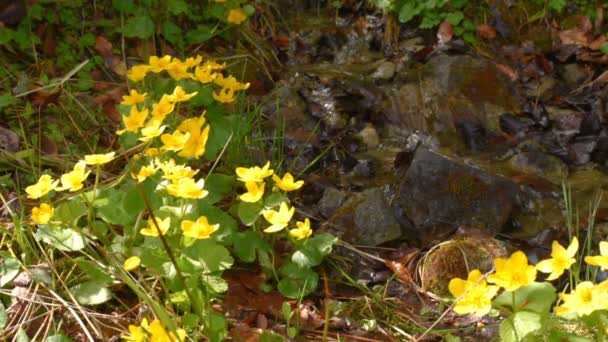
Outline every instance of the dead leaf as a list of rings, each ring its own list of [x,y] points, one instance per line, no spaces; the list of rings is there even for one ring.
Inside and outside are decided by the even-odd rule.
[[[450,41],[453,37],[453,28],[451,24],[448,21],[444,20],[439,26],[437,34],[438,43],[439,45],[443,45]]]
[[[501,72],[509,77],[512,81],[516,81],[519,79],[519,75],[518,74],[514,69],[507,65],[503,64],[496,64],[496,68]]]
[[[95,45],[94,48],[97,53],[104,58],[104,59],[113,55],[112,51],[113,47],[111,43],[108,39],[101,35],[96,37]]]
[[[562,44],[565,45],[574,45],[578,46],[587,47],[589,43],[589,39],[587,37],[586,33],[577,28],[576,29],[564,30],[559,32],[558,35]]]
[[[400,281],[407,285],[411,285],[413,281],[411,277],[410,273],[403,263],[390,260],[385,260],[385,263],[388,268],[395,274]]]
[[[57,155],[58,153],[58,149],[57,145],[54,141],[44,134],[43,134],[40,141],[41,145],[41,149],[44,155]]]
[[[487,24],[480,24],[477,28],[478,33],[481,38],[490,40],[496,38],[496,30],[491,26]]]
[[[601,47],[606,41],[606,36],[603,34],[602,33],[599,37],[589,43],[589,49],[595,51],[599,50]]]
[[[280,35],[276,36],[275,41],[276,44],[280,47],[284,48],[288,48],[290,39],[289,38],[288,36],[283,34],[284,35]]]

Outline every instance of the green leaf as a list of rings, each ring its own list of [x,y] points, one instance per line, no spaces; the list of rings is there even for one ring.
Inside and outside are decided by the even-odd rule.
[[[447,14],[445,18],[451,25],[456,26],[464,19],[464,14],[460,11],[456,11],[458,12],[454,12]]]
[[[80,269],[82,269],[92,281],[95,281],[103,284],[107,284],[111,283],[113,279],[111,275],[98,264],[92,261],[80,259],[77,259],[77,263]]]
[[[228,324],[226,319],[223,314],[213,310],[209,316],[209,326],[206,332],[208,335],[209,341],[223,341],[227,338],[228,334]]]
[[[452,0],[450,3],[451,6],[458,9],[462,8],[467,4],[468,0]]]
[[[142,14],[128,19],[125,24],[123,32],[124,36],[127,37],[137,38],[144,39],[150,38],[154,33],[154,23],[150,16],[146,14]]]
[[[595,341],[584,337],[577,336],[576,334],[561,331],[553,330],[552,330],[549,337],[548,341],[551,342],[592,342]]]
[[[189,104],[194,107],[206,107],[210,105],[215,101],[213,97],[213,88],[209,86],[201,84],[199,89],[197,95],[192,98]]]
[[[184,255],[188,257],[193,264],[194,264],[205,273],[212,273],[225,270],[230,268],[234,262],[234,261],[228,250],[223,246],[211,239],[205,239],[203,240],[198,240],[190,246],[183,250]]]
[[[16,342],[29,342],[30,340],[26,332],[21,328],[19,328],[16,334]]]
[[[231,176],[220,174],[212,174],[207,176],[205,183],[205,189],[209,191],[209,193],[203,200],[208,203],[211,204],[215,203],[219,201],[228,193],[232,193],[236,180],[236,176]]]
[[[54,334],[56,335],[51,335],[47,337],[45,341],[48,342],[71,342],[72,340],[68,337],[62,334]]]
[[[203,275],[202,280],[203,284],[209,289],[217,294],[223,293],[227,291],[228,291],[228,283],[222,277],[216,276],[207,275]]]
[[[20,266],[18,260],[10,257],[3,257],[2,262],[0,266],[0,288],[5,286],[11,281],[19,274]]]
[[[239,259],[244,262],[250,263],[255,261],[256,257],[256,253],[258,250],[268,252],[271,250],[271,245],[267,242],[263,240],[260,236],[251,230],[247,230],[247,231],[235,233],[233,241],[234,247],[234,252]]]
[[[214,160],[231,138],[233,130],[233,128],[237,123],[233,121],[236,117],[232,116],[230,117],[224,116],[217,118],[212,117],[210,110],[208,110],[208,116],[211,126],[211,128],[205,151],[205,158],[209,160]]]
[[[124,187],[119,190],[113,189],[109,189],[101,193],[96,201],[97,204],[101,204],[96,211],[97,216],[109,224],[118,225],[128,225],[134,223],[140,211],[144,209],[143,201],[138,191],[133,187]]]
[[[217,241],[226,244],[230,244],[233,234],[237,229],[238,225],[237,221],[231,216],[222,210],[216,207],[209,205],[201,205],[199,202],[199,215],[206,216],[212,225],[213,224],[219,223],[220,225],[219,229],[214,233],[213,232],[212,238]]]
[[[112,295],[111,291],[102,283],[97,281],[88,281],[74,286],[70,288],[70,290],[78,302],[83,305],[95,305],[103,303],[111,299]]]
[[[323,258],[331,252],[333,245],[337,242],[337,238],[330,234],[324,233],[313,236],[313,237],[306,240],[297,251],[294,252],[291,259],[294,263],[301,267],[313,267],[318,265],[322,262]]]
[[[8,322],[8,318],[4,304],[0,301],[0,330],[3,330],[6,326]]]
[[[85,237],[81,234],[70,228],[62,229],[64,228],[51,228],[47,226],[40,226],[34,235],[36,239],[51,245],[59,250],[68,251],[77,251],[82,249],[85,247],[86,243]]]
[[[290,321],[292,316],[292,312],[293,312],[290,304],[288,304],[290,303],[286,301],[282,303],[281,311],[283,316],[284,321],[285,321],[288,325]]]
[[[545,320],[548,319],[548,315],[542,315],[538,313],[526,311],[519,311],[503,320],[499,327],[499,332],[502,342],[517,342],[521,341],[529,335],[539,331],[542,329]]]
[[[554,10],[558,12],[562,12],[565,7],[567,3],[567,1],[565,0],[549,0],[548,5],[549,8]]]
[[[81,198],[74,198],[58,205],[55,209],[54,215],[54,219],[64,222],[72,226],[76,226],[79,219],[83,216],[87,214],[88,209]]]
[[[267,208],[272,208],[279,207],[282,202],[286,202],[287,201],[287,197],[282,193],[278,192],[274,192],[265,198],[264,203],[264,207]]]
[[[202,43],[208,40],[213,37],[213,27],[205,25],[200,25],[194,30],[190,30],[186,35],[186,42],[189,44]]]
[[[418,15],[414,2],[407,2],[400,9],[398,18],[400,23],[406,23],[410,21],[417,15]]]
[[[164,38],[168,41],[173,44],[181,44],[183,39],[183,33],[180,27],[172,22],[163,22],[161,25],[161,33]]]
[[[282,342],[286,340],[282,337],[282,336],[267,330],[264,330],[258,337],[258,341],[261,342]]]
[[[244,225],[249,226],[253,225],[256,220],[260,215],[263,208],[262,204],[258,202],[254,203],[240,202],[238,206],[238,211],[237,213],[239,218]]]
[[[157,248],[150,248],[143,248],[140,256],[142,265],[143,265],[148,269],[154,271],[158,275],[163,275],[164,273],[163,264],[169,261],[169,259],[165,251],[161,247]]]
[[[83,35],[79,37],[79,45],[82,47],[91,47],[95,45],[96,38],[95,37],[92,33],[88,32]]]
[[[4,94],[6,95],[0,95],[0,109],[14,104],[17,103],[17,99],[13,96],[9,94]],[[1,35],[1,30],[0,33]]]
[[[315,290],[318,284],[318,274],[309,268],[301,267],[292,262],[287,262],[281,267],[279,271],[282,277],[278,284],[277,288],[281,294],[287,297],[296,299],[309,294]]]
[[[112,0],[112,4],[115,9],[121,12],[131,14],[135,12],[137,8],[136,7],[133,0]]]
[[[530,311],[538,313],[548,313],[550,310],[556,298],[556,291],[552,284],[545,282],[533,282],[532,284],[518,289],[514,292],[515,296],[515,304],[517,307],[517,311]],[[512,305],[512,292],[505,291],[495,299],[495,303],[502,306],[511,307]]]
[[[605,54],[608,54],[608,43],[603,43],[600,47],[600,51]],[[1,109],[1,105],[0,103],[0,107]],[[1,99],[0,102],[1,104]]]
[[[167,7],[169,12],[174,15],[178,15],[182,13],[186,13],[189,11],[189,7],[187,3],[185,1],[181,0],[170,0],[168,1],[167,2]]]

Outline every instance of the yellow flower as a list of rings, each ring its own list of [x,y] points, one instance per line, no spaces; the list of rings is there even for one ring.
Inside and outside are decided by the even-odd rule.
[[[164,236],[170,227],[170,216],[161,221],[157,216],[156,218],[156,222],[158,225],[158,229],[154,223],[154,220],[151,218],[148,219],[148,226],[140,230],[140,234],[147,236],[157,237],[159,234],[158,230],[159,228],[162,235]]]
[[[227,18],[227,22],[232,23],[238,25],[240,24],[247,19],[247,16],[242,9],[239,8],[230,10]]]
[[[233,90],[233,91],[244,90],[248,89],[250,85],[249,83],[241,83],[233,76],[224,77],[222,74],[218,74],[214,81],[214,83],[222,87],[223,88],[229,88]]]
[[[600,266],[602,271],[604,271],[608,270],[608,242],[606,241],[602,241],[599,243],[600,255],[601,256],[586,256],[584,260],[587,264],[595,266]]]
[[[213,82],[217,75],[211,67],[203,65],[204,66],[200,66],[196,67],[194,75],[196,80],[204,84],[208,83]]]
[[[264,193],[265,183],[261,183],[260,186],[258,183],[254,182],[246,182],[245,185],[247,189],[247,193],[242,194],[239,198],[243,201],[245,202],[252,203],[258,202],[262,197]]]
[[[271,225],[263,231],[267,233],[272,233],[277,232],[281,230],[287,226],[292,217],[295,212],[295,207],[289,208],[286,202],[282,202],[280,206],[279,211],[271,210],[267,210],[263,211],[263,216]]]
[[[497,286],[487,285],[486,281],[482,279],[483,274],[477,269],[470,272],[467,280],[456,278],[450,280],[448,287],[451,294],[458,299],[453,311],[461,315],[468,314],[472,314],[476,316],[484,316],[491,310],[492,304],[492,300],[500,288]]]
[[[189,94],[185,92],[183,88],[180,86],[176,86],[172,95],[169,95],[168,98],[169,101],[174,103],[181,102],[189,101],[192,97],[196,96],[197,92],[189,93]]]
[[[150,342],[180,342],[185,340],[186,334],[185,330],[179,328],[177,331],[178,336],[176,337],[172,332],[168,333],[164,328],[159,320],[155,320],[150,323],[149,330],[150,338]]]
[[[150,66],[141,64],[143,65],[137,65],[133,67],[128,71],[127,76],[129,79],[135,82],[138,82],[144,79],[149,71],[150,71]]]
[[[47,224],[50,220],[52,217],[54,213],[54,208],[48,204],[47,203],[43,203],[39,206],[41,207],[36,207],[32,208],[32,221],[38,224]]]
[[[163,133],[166,128],[166,124],[161,126],[161,122],[156,120],[151,120],[145,127],[141,129],[141,134],[142,136],[137,140],[139,140],[143,142],[147,142],[154,138],[159,136]]]
[[[219,224],[210,225],[206,216],[201,216],[195,221],[185,220],[181,222],[181,227],[184,235],[190,237],[198,239],[205,239],[209,238],[211,234],[219,229]]]
[[[178,154],[179,156],[187,158],[197,158],[201,156],[205,153],[205,147],[209,136],[210,128],[208,124],[203,130],[202,128],[205,123],[204,114],[197,118],[190,118],[182,122],[178,127],[179,130],[189,133],[189,138],[182,149]]]
[[[150,163],[149,165],[142,166],[139,171],[137,175],[132,175],[132,177],[136,179],[139,184],[149,177],[156,173],[157,169],[153,164],[154,163]]]
[[[136,269],[140,266],[141,262],[141,259],[137,256],[133,256],[124,261],[124,266],[123,266],[126,271],[131,271]]]
[[[60,179],[62,186],[57,188],[58,191],[62,191],[68,189],[72,192],[79,190],[83,187],[83,183],[89,175],[91,171],[86,171],[86,162],[83,160],[81,160],[77,163],[76,163],[72,171],[62,175]]]
[[[313,231],[310,227],[310,222],[308,218],[306,218],[304,222],[297,221],[296,224],[298,228],[296,229],[291,229],[289,232],[290,235],[298,240],[304,239],[312,235]]]
[[[301,180],[296,182],[295,183],[293,177],[290,173],[286,173],[283,177],[282,179],[276,175],[272,175],[272,178],[280,189],[287,192],[297,190],[301,188],[305,182]]]
[[[129,330],[129,335],[122,335],[121,338],[126,341],[133,342],[145,342],[146,340],[146,334],[144,329],[143,326],[148,326],[148,321],[144,318],[142,322],[141,326],[131,325],[130,324],[128,328]]]
[[[184,133],[178,130],[177,130],[171,134],[163,134],[161,137],[161,141],[163,142],[163,146],[161,149],[164,151],[178,151],[184,148],[184,146],[190,137],[190,133]]]
[[[270,162],[268,161],[262,168],[255,166],[250,168],[240,167],[236,167],[236,173],[239,181],[246,182],[262,182],[264,178],[268,177],[272,175],[274,170],[270,169]]]
[[[539,262],[536,266],[537,270],[544,273],[551,273],[546,280],[553,280],[559,278],[563,273],[567,269],[576,261],[575,258],[579,245],[576,237],[574,237],[566,250],[557,241],[553,241],[552,246],[551,258]]]
[[[223,70],[226,66],[226,64],[224,63],[220,64],[214,61],[208,61],[204,63],[203,62],[203,67],[212,70]]]
[[[528,265],[528,261],[526,255],[521,251],[515,251],[509,259],[501,258],[496,258],[494,261],[496,272],[488,276],[488,282],[492,283],[504,288],[507,291],[513,291],[521,287],[526,286],[533,282],[536,276],[536,268],[532,265]]]
[[[202,61],[202,56],[198,55],[195,57],[188,57],[184,63],[188,68],[190,68],[197,67]]]
[[[102,165],[107,163],[114,159],[115,152],[110,152],[106,154],[101,154],[85,155],[84,159],[86,164],[89,165]]]
[[[133,105],[131,108],[129,116],[124,116],[122,117],[125,128],[116,132],[119,136],[125,132],[132,132],[137,133],[138,131],[143,125],[149,113],[148,108],[141,111],[138,110],[137,106]]]
[[[174,110],[175,104],[169,100],[169,95],[164,94],[158,102],[152,105],[152,120],[156,120],[162,123],[166,117]]]
[[[179,80],[189,78],[187,79],[192,78],[192,74],[188,72],[188,65],[184,63],[180,60],[176,58],[166,67],[166,71],[168,72],[169,76],[175,80]]]
[[[158,148],[149,148],[144,151],[144,155],[148,157],[155,157],[161,154],[160,149]]]
[[[594,310],[606,309],[606,300],[608,300],[608,295],[604,289],[600,285],[596,286],[591,281],[586,281],[578,284],[575,289],[570,294],[560,293],[560,298],[563,302],[561,305],[554,307],[554,312],[559,316],[563,316],[571,314],[575,314],[580,317],[591,314]]]
[[[57,187],[59,180],[54,181],[50,175],[42,175],[36,184],[28,186],[25,190],[28,195],[27,197],[31,199],[37,199],[45,195],[49,192]]]
[[[129,95],[126,95],[122,96],[122,101],[120,104],[124,105],[131,106],[135,105],[144,101],[147,95],[147,93],[140,94],[136,89],[132,89]]]
[[[197,183],[193,178],[181,178],[167,185],[166,186],[167,192],[171,195],[177,197],[191,199],[200,199],[205,197],[209,191],[203,190],[204,184],[204,179],[200,179]]]
[[[199,170],[195,170],[191,169],[191,167],[180,164],[181,165],[176,165],[174,160],[172,159],[166,162],[162,162],[157,159],[155,163],[163,172],[163,178],[168,179],[166,180],[174,181],[178,180],[182,178],[191,178],[198,173]]]
[[[172,61],[172,57],[168,55],[166,55],[160,58],[156,56],[150,56],[149,60],[149,64],[150,70],[151,71],[155,73],[159,73],[167,69],[170,65]]]
[[[223,103],[230,103],[234,101],[235,99],[234,94],[234,90],[231,88],[222,88],[218,93],[214,92],[212,94],[213,98],[218,102]]]

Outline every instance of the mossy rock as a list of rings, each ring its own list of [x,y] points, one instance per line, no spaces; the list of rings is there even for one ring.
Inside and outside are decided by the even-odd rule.
[[[424,289],[439,296],[449,296],[448,285],[450,280],[457,277],[466,279],[470,271],[477,269],[484,273],[492,269],[494,259],[498,257],[507,257],[507,249],[503,242],[492,238],[472,237],[468,237],[463,239],[446,241],[430,251],[421,262],[420,279]]]

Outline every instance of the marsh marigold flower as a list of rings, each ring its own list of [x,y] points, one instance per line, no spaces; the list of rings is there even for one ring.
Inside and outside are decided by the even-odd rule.
[[[165,125],[161,125],[161,122],[157,120],[152,120],[147,123],[145,127],[141,129],[141,135],[142,135],[138,140],[143,142],[147,142],[159,136],[163,133],[167,126]]]
[[[296,223],[297,229],[290,229],[289,234],[293,237],[298,240],[304,239],[312,235],[313,231],[310,227],[310,221],[307,217],[304,222],[297,221]]]
[[[606,241],[602,241],[599,243],[600,255],[598,256],[586,256],[584,260],[587,264],[600,267],[602,271],[604,271],[608,270],[608,242]]]
[[[32,221],[38,224],[47,224],[50,220],[54,214],[54,208],[50,205],[46,203],[41,203],[40,207],[36,207],[32,208]]]
[[[75,164],[73,170],[61,176],[60,179],[62,186],[57,188],[58,191],[62,191],[67,189],[71,192],[77,191],[83,188],[83,183],[87,178],[91,171],[86,171],[86,163],[84,160],[80,160],[79,162]]]
[[[272,233],[280,231],[286,227],[293,216],[295,212],[295,207],[289,208],[286,202],[282,202],[280,206],[279,211],[271,210],[271,209],[263,211],[263,215],[266,220],[272,225],[263,230],[267,233]]]
[[[181,86],[176,86],[173,93],[170,95],[168,95],[168,100],[173,103],[189,101],[192,97],[196,96],[198,92],[188,93],[187,94]]]
[[[223,88],[218,91],[219,92],[214,92],[213,91],[212,96],[217,102],[224,103],[230,103],[234,101],[235,100],[235,96],[234,91],[232,88]]]
[[[133,256],[125,260],[125,261],[123,266],[126,271],[131,271],[136,269],[140,266],[141,262],[141,259],[137,256]]]
[[[531,284],[536,279],[536,268],[532,265],[528,264],[527,256],[521,251],[515,251],[508,259],[502,258],[496,258],[494,261],[496,272],[488,276],[487,281],[503,288],[507,291],[513,291],[521,287]]]
[[[197,181],[191,178],[181,178],[166,185],[166,189],[169,194],[173,196],[182,198],[191,199],[200,199],[205,197],[209,192],[203,189],[204,185],[204,178]]]
[[[273,174],[274,170],[270,169],[270,162],[269,161],[261,168],[257,166],[250,167],[252,168],[238,167],[236,168],[236,172],[239,181],[246,182],[262,182],[266,178]]]
[[[164,151],[179,151],[184,148],[186,143],[190,137],[190,133],[185,133],[177,130],[170,134],[165,134],[161,135],[161,140],[163,144],[161,149]]]
[[[133,178],[137,180],[138,184],[142,182],[149,177],[155,174],[158,168],[153,165],[152,161],[149,165],[145,165],[141,167],[137,175],[132,175]]]
[[[551,273],[546,280],[554,280],[558,278],[563,274],[565,270],[570,268],[575,262],[575,257],[579,246],[577,238],[574,237],[566,250],[558,241],[553,241],[552,246],[551,258],[539,262],[536,266],[537,270],[544,273]]]
[[[142,80],[146,77],[147,73],[150,72],[150,66],[142,64],[143,65],[137,65],[131,68],[127,73],[127,77],[131,80],[135,82],[138,82]]]
[[[101,154],[85,155],[84,159],[86,164],[89,165],[102,165],[107,163],[113,160],[115,155],[115,152],[110,152],[105,154]]]
[[[179,151],[178,155],[187,158],[197,158],[203,155],[205,152],[206,143],[208,139],[210,130],[210,126],[205,124],[204,112],[200,117],[190,118],[185,120],[178,126],[178,130],[189,133],[189,137],[186,141],[183,148]]]
[[[227,18],[227,22],[232,23],[238,25],[240,24],[247,19],[247,16],[243,10],[239,8],[235,9],[230,10]]]
[[[123,121],[125,128],[121,130],[116,131],[116,134],[121,135],[126,132],[130,132],[137,133],[142,126],[143,126],[146,119],[149,113],[148,109],[144,109],[140,111],[137,106],[133,105],[130,110],[129,116],[122,116]]]
[[[200,216],[196,221],[186,220],[182,221],[181,226],[184,235],[190,237],[198,239],[206,239],[210,237],[210,235],[219,229],[219,224],[210,225],[206,216]]]
[[[164,236],[170,227],[170,216],[161,221],[157,216],[156,218],[156,222],[158,226],[158,230],[152,218],[148,218],[148,226],[140,230],[140,234],[147,236],[155,237],[159,236],[159,228],[161,234]]]
[[[124,105],[131,106],[135,105],[144,101],[147,95],[147,93],[140,94],[136,89],[132,89],[131,91],[130,89],[130,93],[131,94],[122,96],[122,101],[120,104]]]
[[[454,312],[461,315],[468,314],[472,314],[479,317],[487,314],[492,309],[492,300],[500,288],[497,286],[487,285],[486,281],[482,279],[483,275],[479,270],[474,270],[469,273],[467,281],[457,277],[449,281],[448,288],[451,294],[458,299],[458,300],[454,307]]]
[[[53,180],[50,175],[44,175],[40,177],[37,183],[32,185],[28,186],[25,190],[28,195],[27,197],[31,199],[37,199],[45,195],[49,192],[57,187],[59,180]]]
[[[591,281],[586,281],[578,284],[574,290],[569,294],[561,293],[559,294],[560,298],[563,302],[561,305],[554,307],[554,312],[559,316],[564,316],[574,314],[579,317],[585,316],[591,314],[593,311],[605,309],[607,308],[608,294],[603,284],[594,285]]]
[[[169,100],[169,95],[164,94],[159,101],[152,105],[152,120],[158,121],[162,123],[167,116],[172,113],[175,107],[175,104]]]
[[[152,56],[149,57],[149,69],[150,71],[155,73],[159,73],[167,69],[170,65],[172,61],[172,56],[166,55],[162,57]]]
[[[192,74],[188,72],[188,65],[183,62],[179,59],[175,57],[174,61],[169,64],[165,69],[171,78],[175,80],[188,79],[192,78]]]
[[[243,194],[239,197],[243,202],[254,203],[259,201],[262,197],[264,193],[265,183],[250,182],[246,182],[245,184],[247,192]]]
[[[300,180],[294,182],[294,178],[293,177],[290,173],[286,173],[283,177],[282,179],[275,174],[271,176],[278,188],[284,191],[294,191],[299,189],[304,185],[304,181]]]

